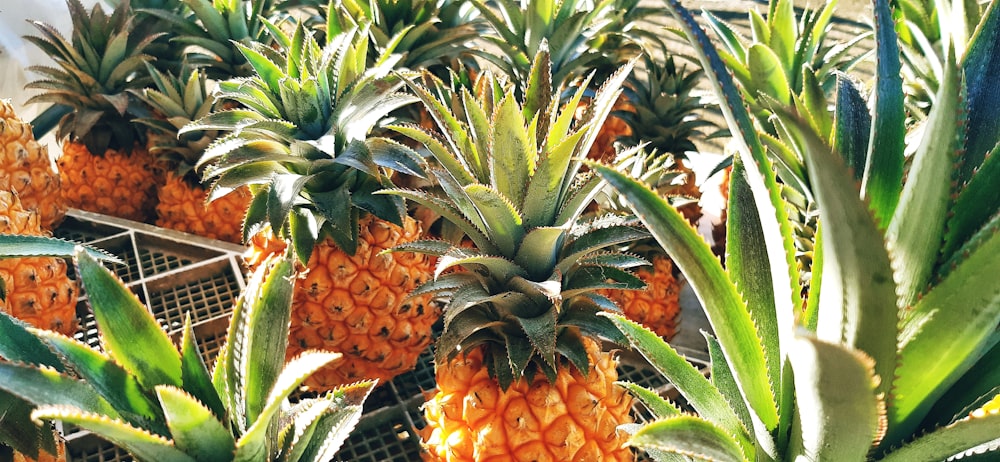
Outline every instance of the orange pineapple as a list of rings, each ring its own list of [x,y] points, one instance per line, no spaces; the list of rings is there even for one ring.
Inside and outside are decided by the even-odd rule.
[[[56,438],[56,454],[51,454],[44,451],[39,451],[38,458],[32,458],[22,453],[15,451],[12,462],[65,462],[67,459],[65,451],[65,441],[57,435]]]
[[[147,88],[134,93],[154,111],[156,117],[135,119],[149,128],[149,152],[170,168],[158,189],[155,225],[216,239],[239,243],[243,241],[242,222],[252,196],[246,187],[238,188],[228,194],[209,202],[207,189],[201,184],[199,172],[195,168],[199,158],[218,135],[217,130],[191,131],[179,136],[178,131],[190,123],[206,116],[216,108],[205,74],[186,65],[179,77],[162,73],[149,65],[148,70],[156,88]]]
[[[553,384],[542,375],[514,382],[506,391],[498,392],[496,383],[483,363],[483,350],[477,348],[463,357],[457,357],[439,371],[436,377],[441,391],[423,407],[428,424],[423,437],[431,460],[496,462],[516,460],[535,461],[558,460],[587,461],[629,461],[635,459],[629,450],[623,448],[617,426],[628,419],[632,399],[622,388],[614,384],[618,376],[615,362],[610,355],[601,352],[596,342],[587,338],[584,343],[590,367],[586,376],[576,369],[558,375]]]
[[[0,279],[2,279],[5,296],[0,302],[0,309],[36,327],[57,331],[66,335],[73,335],[76,331],[76,305],[77,283],[68,277],[66,260],[54,257],[25,257],[0,259]],[[8,178],[0,178],[0,234],[43,235],[38,214],[33,210],[27,210],[21,204],[17,194],[10,190]]]
[[[17,192],[24,208],[38,210],[42,228],[51,230],[63,219],[67,207],[62,199],[59,176],[54,170],[49,157],[47,147],[39,144],[34,138],[31,125],[21,120],[15,113],[9,101],[0,100],[0,177],[8,178],[12,187]]]
[[[420,237],[420,224],[407,216],[402,198],[375,193],[392,184],[390,173],[419,173],[419,156],[397,142],[369,135],[379,119],[414,100],[400,91],[404,82],[387,68],[368,69],[363,54],[369,50],[367,34],[352,30],[337,36],[323,49],[300,25],[294,36],[275,41],[292,45],[285,49],[267,51],[268,56],[282,56],[280,68],[239,44],[258,76],[219,83],[221,99],[239,102],[245,107],[214,112],[180,131],[181,136],[207,130],[229,131],[205,151],[206,178],[217,188],[247,185],[254,195],[246,215],[245,228],[252,237],[248,263],[252,266],[270,252],[292,251],[301,263],[294,300],[288,357],[315,346],[344,354],[342,360],[313,375],[307,384],[319,390],[366,378],[379,378],[383,382],[414,367],[431,338],[431,326],[438,318],[438,310],[430,304],[430,295],[406,299],[407,292],[430,278],[431,265],[426,257],[380,252]]]
[[[137,221],[147,221],[155,207],[155,172],[151,164],[151,159],[143,148],[136,148],[130,152],[119,149],[108,149],[100,155],[95,155],[83,144],[65,140],[62,145],[63,153],[57,161],[66,199],[70,206],[81,209]]]
[[[620,339],[620,334],[597,314],[613,303],[596,292],[601,288],[639,288],[643,283],[626,271],[643,260],[614,251],[613,247],[645,234],[614,215],[585,222],[578,218],[595,193],[596,178],[579,175],[581,165],[570,160],[589,151],[617,93],[614,81],[594,96],[594,119],[577,122],[585,128],[577,139],[570,125],[585,84],[559,115],[558,91],[530,88],[524,93],[541,97],[532,102],[536,111],[524,111],[513,90],[485,71],[470,91],[456,95],[440,81],[432,88],[410,84],[439,122],[451,124],[449,130],[439,126],[440,139],[416,125],[390,128],[439,149],[430,149],[441,169],[431,171],[444,186],[441,190],[393,190],[433,210],[467,234],[467,246],[429,238],[400,248],[438,256],[437,278],[417,291],[442,293],[446,301],[443,331],[435,343],[437,390],[425,405],[424,444],[428,460],[452,461],[573,460],[633,460],[633,456],[617,426],[631,422],[631,399],[618,387],[614,356],[600,349],[598,337]],[[547,53],[538,56],[533,72],[549,73]],[[546,78],[528,80],[549,86]],[[540,127],[537,134],[528,132],[529,127]],[[511,140],[502,144],[486,140]]]
[[[63,193],[69,206],[144,222],[153,211],[155,196],[155,181],[152,161],[141,147],[143,134],[132,121],[133,100],[126,90],[141,87],[146,57],[142,52],[152,39],[144,40],[129,36],[132,26],[129,2],[121,2],[109,16],[98,3],[88,14],[80,2],[70,0],[68,4],[73,24],[72,37],[68,41],[52,27],[40,22],[34,22],[41,35],[27,38],[50,56],[60,66],[31,68],[44,77],[27,86],[42,92],[28,102],[56,103],[73,109],[59,121],[57,136],[62,142],[63,155],[58,159]],[[102,57],[96,64],[87,58],[96,55]]]
[[[358,248],[353,256],[342,252],[330,238],[315,245],[309,260],[296,283],[289,345],[286,355],[290,359],[309,349],[317,349],[342,352],[344,356],[312,375],[304,384],[314,389],[324,390],[367,378],[385,381],[413,368],[417,358],[430,344],[432,324],[438,319],[440,310],[429,295],[406,298],[412,290],[426,281],[432,269],[429,256],[409,253],[381,253],[386,250],[417,239],[422,234],[418,222],[407,216],[402,228],[369,215],[360,222]],[[286,244],[266,231],[252,237],[247,260],[251,267],[263,262],[267,255],[285,251]]]
[[[646,290],[608,290],[602,293],[610,299],[615,301],[626,317],[651,329],[658,335],[668,340],[674,336],[677,332],[680,311],[679,294],[681,286],[674,274],[672,260],[664,254],[657,254],[651,258],[652,268],[642,267],[635,273],[646,285]]]

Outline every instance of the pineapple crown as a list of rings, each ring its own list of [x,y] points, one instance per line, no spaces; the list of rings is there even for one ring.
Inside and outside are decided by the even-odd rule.
[[[636,289],[644,284],[627,270],[646,261],[609,248],[647,235],[623,217],[609,216],[583,221],[577,219],[601,188],[601,181],[592,175],[580,174],[580,158],[587,152],[631,67],[629,63],[598,91],[584,118],[574,126],[574,115],[585,90],[579,89],[562,108],[550,83],[549,56],[543,52],[537,57],[523,101],[516,100],[514,89],[486,71],[475,81],[474,92],[462,87],[456,94],[439,81],[435,89],[409,82],[436,121],[440,135],[410,124],[389,127],[424,144],[437,164],[427,169],[445,195],[426,190],[387,190],[382,193],[404,197],[426,206],[461,228],[473,245],[465,247],[438,240],[425,240],[399,246],[395,251],[415,251],[439,256],[435,277],[413,293],[441,292],[450,299],[443,316],[444,330],[437,342],[437,361],[444,362],[463,352],[482,347],[491,373],[504,388],[520,377],[542,372],[552,381],[565,359],[582,371],[589,370],[583,337],[620,338],[605,320],[594,315],[598,312],[617,309],[613,302],[595,292],[601,288]],[[448,271],[460,267],[465,271]]]
[[[332,0],[326,10],[326,32],[334,35],[367,24],[373,50],[372,58],[384,54],[389,50],[404,55],[398,63],[398,67],[410,69],[430,69],[437,74],[453,60],[465,53],[468,48],[467,43],[477,37],[481,28],[478,20],[462,8],[464,2],[448,0]]]
[[[151,144],[150,152],[175,165],[178,174],[183,177],[194,173],[194,167],[207,147],[218,137],[218,131],[189,131],[182,134],[177,133],[184,127],[196,120],[204,118],[217,108],[217,101],[210,93],[208,81],[204,72],[187,65],[182,66],[182,74],[175,76],[169,73],[162,73],[150,64],[147,69],[156,88],[145,88],[140,91],[130,90],[154,111],[151,117],[137,118],[134,122],[143,124],[158,135]]]
[[[274,346],[286,344],[294,286],[294,264],[289,257],[275,259],[257,269],[234,308],[227,338],[211,373],[196,341],[190,317],[186,317],[178,346],[137,298],[115,275],[86,252],[76,251],[77,271],[86,290],[101,337],[101,350],[54,332],[33,329],[0,311],[0,358],[0,389],[22,400],[8,417],[30,415],[23,425],[34,426],[33,421],[61,421],[97,434],[129,452],[137,461],[329,461],[361,417],[362,404],[376,384],[372,380],[346,386],[316,398],[302,400],[291,406],[288,398],[309,375],[339,357],[339,353],[308,351],[286,363],[283,349]],[[72,243],[56,242],[57,250]]]
[[[675,383],[700,416],[686,416],[657,396],[644,395],[659,420],[635,432],[632,445],[719,460],[947,460],[986,451],[995,459],[1000,413],[983,405],[998,396],[998,346],[1000,245],[1000,120],[997,116],[999,60],[992,58],[1000,44],[1000,8],[992,2],[966,44],[943,27],[945,58],[942,83],[920,137],[906,131],[900,55],[889,1],[874,1],[877,72],[870,106],[847,79],[840,79],[831,133],[821,130],[793,104],[769,103],[777,126],[789,142],[778,155],[767,150],[779,147],[755,131],[750,102],[742,96],[719,53],[688,11],[672,0],[668,4],[700,56],[739,148],[731,175],[725,268],[677,212],[648,188],[612,169],[595,164],[595,169],[625,196],[638,215],[684,273],[701,301],[715,334],[706,336],[712,364],[710,381],[652,333],[623,318],[613,318],[634,345]],[[805,176],[796,178],[790,169],[777,169],[781,182],[802,184],[815,200],[819,216],[810,285],[800,285],[791,230],[774,165],[791,158],[800,161]],[[914,143],[912,163],[905,169],[904,151],[908,143]],[[945,9],[941,25],[952,24]],[[860,183],[851,169],[860,170]]]
[[[269,26],[266,20],[274,11],[274,0],[181,0],[188,8],[174,11],[151,8],[139,10],[144,14],[157,18],[167,24],[174,31],[169,40],[174,44],[179,44],[184,50],[184,59],[190,65],[205,69],[210,78],[222,80],[234,77],[244,77],[252,75],[254,70],[236,44],[248,46],[255,42],[270,45],[271,36],[268,32]]]
[[[632,133],[617,140],[627,145],[646,144],[649,148],[662,153],[669,153],[679,159],[685,159],[688,153],[697,150],[691,138],[699,134],[700,128],[713,127],[712,123],[697,116],[695,112],[705,107],[693,93],[704,76],[704,71],[699,68],[688,72],[684,67],[678,68],[674,55],[666,55],[662,63],[658,63],[650,54],[642,54],[642,71],[631,74],[623,93],[631,108],[615,111],[614,115],[626,121]]]
[[[372,129],[391,111],[415,101],[415,97],[402,93],[403,77],[390,73],[392,62],[387,54],[371,68],[366,65],[369,48],[366,28],[354,29],[331,38],[324,48],[299,24],[291,38],[276,28],[272,29],[280,51],[261,44],[237,45],[255,72],[255,76],[221,82],[218,98],[237,102],[244,108],[214,112],[179,131],[182,135],[195,130],[218,130],[229,132],[207,149],[198,167],[205,165],[204,179],[214,181],[208,200],[217,198],[242,185],[249,185],[254,195],[244,226],[245,239],[269,224],[273,232],[288,235],[299,258],[307,262],[317,238],[329,236],[348,255],[357,248],[359,215],[366,212],[401,226],[405,210],[402,198],[372,194],[390,185],[389,170],[420,176],[421,160],[414,152],[393,141],[369,136]]]
[[[660,9],[638,8],[633,0],[522,0],[518,2],[507,0],[491,3],[480,0],[473,0],[472,4],[477,8],[490,28],[490,33],[483,36],[490,46],[499,50],[499,54],[483,49],[472,52],[503,70],[521,91],[529,84],[533,59],[546,47],[552,61],[552,82],[559,88],[596,70],[598,79],[589,82],[601,81],[630,59],[639,54],[645,45],[643,36],[634,25]]]
[[[152,58],[144,53],[145,48],[159,36],[153,35],[138,38],[132,35],[132,17],[129,2],[122,2],[109,17],[100,4],[95,4],[89,14],[79,0],[66,0],[73,23],[72,38],[68,41],[52,27],[39,21],[32,22],[40,32],[40,36],[25,37],[54,60],[59,67],[32,66],[30,70],[44,77],[29,83],[26,88],[40,89],[41,93],[29,99],[27,103],[49,103],[73,108],[59,122],[57,136],[85,144],[90,152],[101,155],[108,149],[121,149],[130,152],[142,135],[131,121],[135,103],[126,90],[142,88],[148,80],[144,77],[145,63]]]

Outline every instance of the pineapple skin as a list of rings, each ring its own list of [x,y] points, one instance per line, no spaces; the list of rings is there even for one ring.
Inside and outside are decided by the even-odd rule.
[[[50,160],[47,147],[41,145],[36,141],[32,132],[32,126],[19,118],[9,101],[0,100],[0,177],[8,178],[11,186],[18,194],[24,208],[37,210],[43,229],[51,230],[61,222],[66,212],[66,205],[62,196],[60,176],[56,173]]]
[[[423,429],[424,460],[448,462],[482,461],[633,461],[636,455],[625,445],[628,435],[617,429],[618,425],[634,422],[629,413],[633,398],[615,382],[618,378],[616,362],[611,353],[601,351],[595,341],[586,338],[585,343],[591,364],[589,373],[585,376],[575,368],[561,365],[554,385],[539,373],[529,380],[526,376],[518,379],[504,392],[491,376],[483,363],[482,350],[477,348],[436,369],[438,392],[424,404],[424,416],[429,425]]]
[[[157,226],[239,244],[242,243],[242,226],[244,218],[253,196],[246,187],[242,187],[226,195],[211,202],[206,202],[207,192],[202,186],[190,184],[181,176],[169,171],[164,184],[158,189],[157,214]]]
[[[665,255],[656,255],[652,260],[652,269],[645,267],[638,270],[636,275],[647,284],[646,290],[604,290],[603,294],[618,304],[626,317],[651,329],[658,335],[669,341],[677,332],[680,312],[680,283],[673,274],[673,262]]]
[[[76,306],[77,282],[67,276],[67,264],[64,259],[53,257],[25,257],[19,258],[0,259],[0,277],[3,281],[7,296],[0,301],[0,309],[36,327],[56,331],[71,337],[77,331]],[[0,233],[27,235],[43,235],[38,214],[22,206],[16,194],[9,190],[4,179],[0,184]]]
[[[420,355],[432,341],[432,326],[440,316],[440,309],[430,294],[406,298],[412,290],[432,277],[433,265],[429,256],[407,252],[380,253],[395,246],[418,239],[422,234],[417,220],[406,217],[402,228],[369,215],[359,222],[358,250],[353,257],[345,253],[328,238],[316,244],[306,268],[301,271],[296,282],[288,347],[285,355],[290,360],[309,348],[340,352],[343,356],[312,375],[304,384],[310,389],[323,391],[364,379],[378,379],[381,384],[414,368]],[[268,231],[251,238],[248,265],[252,267],[269,254],[284,251],[285,243],[271,238]]]
[[[58,164],[65,198],[71,207],[140,222],[148,222],[155,208],[156,194],[156,178],[157,170],[152,159],[145,150],[137,148],[130,154],[117,150],[108,149],[102,156],[90,152],[84,144],[67,140],[62,143],[63,153],[58,160]]]

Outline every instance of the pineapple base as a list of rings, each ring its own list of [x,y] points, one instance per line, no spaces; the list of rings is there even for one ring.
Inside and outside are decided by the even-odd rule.
[[[554,384],[549,383],[543,374],[538,374],[529,381],[525,378],[518,379],[504,392],[489,375],[480,348],[437,368],[436,374],[439,391],[424,404],[424,413],[429,426],[424,429],[423,441],[426,461],[553,461],[562,460],[585,461],[630,461],[636,458],[625,444],[628,436],[617,428],[621,425],[634,422],[630,412],[632,398],[624,389],[614,383],[618,378],[616,362],[610,353],[600,352],[595,341],[587,340],[587,351],[592,366],[586,377],[577,369],[565,367],[561,369]]]

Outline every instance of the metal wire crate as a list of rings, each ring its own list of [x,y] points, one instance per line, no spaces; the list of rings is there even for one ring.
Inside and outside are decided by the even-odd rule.
[[[231,310],[234,302],[245,286],[244,270],[241,264],[244,247],[85,211],[71,210],[62,224],[53,232],[56,237],[87,243],[115,255],[125,263],[108,265],[147,307],[167,333],[177,338],[181,335],[185,317],[190,316],[196,339],[207,360],[213,360],[224,342]],[[123,451],[92,434],[67,426],[62,430],[67,442],[68,460],[85,462],[126,461],[132,459]],[[81,326],[75,338],[94,347],[100,347],[99,335],[84,287],[78,300],[77,310]]]

